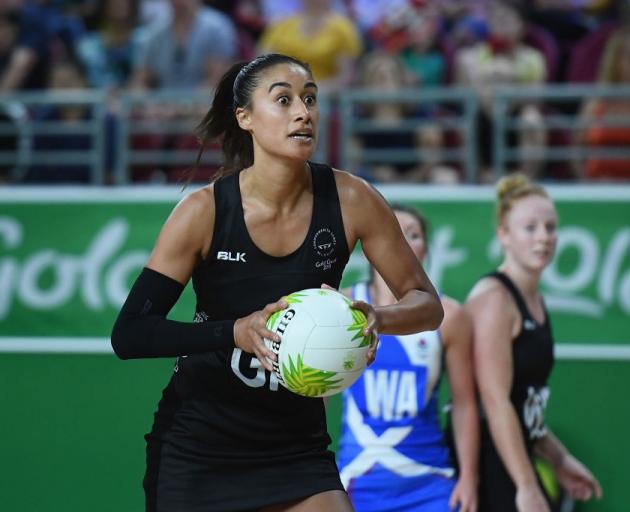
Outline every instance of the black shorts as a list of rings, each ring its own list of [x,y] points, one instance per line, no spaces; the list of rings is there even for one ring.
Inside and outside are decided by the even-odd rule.
[[[255,511],[270,505],[290,502],[331,490],[343,490],[333,452],[328,450],[261,459],[247,459],[241,452],[237,457],[217,459],[186,450],[169,443],[148,438],[147,451],[147,469],[143,483],[146,500],[146,512],[166,512]]]

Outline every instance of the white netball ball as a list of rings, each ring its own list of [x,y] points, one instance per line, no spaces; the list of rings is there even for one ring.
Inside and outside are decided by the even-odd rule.
[[[366,366],[366,354],[370,345],[370,338],[362,334],[367,322],[365,315],[359,310],[351,308],[349,299],[337,291],[325,289],[306,289],[291,294],[284,299],[288,302],[288,307],[271,315],[267,322],[267,328],[281,336],[281,342],[277,343],[265,340],[266,345],[278,356],[277,362],[273,362],[274,372],[282,385],[294,393],[310,397],[323,397],[341,392],[357,380]]]

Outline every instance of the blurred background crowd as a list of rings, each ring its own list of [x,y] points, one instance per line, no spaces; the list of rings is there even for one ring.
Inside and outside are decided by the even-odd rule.
[[[322,93],[321,159],[379,182],[455,183],[492,181],[498,174],[517,169],[536,179],[562,182],[630,180],[630,1],[621,0],[1,0],[0,5],[0,183],[159,183],[180,181],[194,161],[195,140],[191,131],[210,103],[215,82],[231,63],[267,52],[287,53],[309,63]],[[220,163],[210,160],[202,165],[195,179],[208,180]],[[499,92],[505,85],[521,88],[523,92],[501,97]]]

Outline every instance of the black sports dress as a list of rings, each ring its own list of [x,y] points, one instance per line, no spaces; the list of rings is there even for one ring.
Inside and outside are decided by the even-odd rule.
[[[532,316],[520,292],[508,276],[500,272],[495,272],[489,275],[499,280],[511,294],[522,318],[521,331],[513,341],[513,381],[510,398],[518,416],[528,455],[532,458],[534,442],[546,434],[544,419],[544,412],[549,393],[547,382],[553,366],[553,338],[548,314],[545,308],[545,322],[539,325]],[[493,443],[485,416],[481,423],[479,510],[485,512],[516,512],[515,502],[516,488]]]
[[[173,375],[158,406],[152,431],[147,436],[147,468],[144,483],[148,511],[180,511],[191,512],[256,510],[263,506],[290,501],[328,490],[342,490],[334,455],[328,448],[330,442],[322,399],[301,397],[286,390],[264,369],[256,358],[235,347],[208,353],[178,358]],[[260,250],[249,236],[244,219],[238,173],[219,179],[214,186],[216,210],[212,244],[206,260],[193,272],[193,284],[197,299],[195,321],[234,319],[243,317],[292,292],[307,288],[319,288],[323,282],[338,288],[349,255],[333,171],[329,166],[311,164],[314,200],[311,223],[306,238],[297,250],[285,257],[273,257]]]

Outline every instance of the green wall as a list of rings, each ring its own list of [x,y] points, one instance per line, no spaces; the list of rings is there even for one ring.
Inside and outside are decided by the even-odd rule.
[[[120,302],[145,259],[166,216],[181,193],[171,189],[56,189],[53,201],[49,190],[0,188],[0,436],[3,457],[0,466],[0,510],[27,512],[138,511],[144,507],[141,483],[144,467],[144,434],[149,430],[161,390],[169,378],[173,360],[118,361],[108,350],[107,337]],[[542,283],[560,349],[573,349],[576,355],[594,360],[558,359],[552,379],[547,421],[568,447],[600,477],[606,495],[602,501],[577,506],[579,512],[625,512],[630,502],[630,446],[628,442],[630,369],[630,187],[553,188],[561,219],[559,254]],[[427,267],[440,290],[462,300],[477,277],[497,264],[500,258],[493,240],[493,196],[490,188],[434,189],[407,187],[382,189],[387,198],[421,205],[432,221],[431,258]],[[365,275],[365,263],[355,256],[344,277],[345,285]],[[193,302],[189,289],[171,316],[190,320]],[[340,400],[333,398],[329,405],[330,431],[336,441]],[[93,342],[101,353],[71,353]]]
[[[24,512],[73,511],[109,512],[143,510],[141,481],[144,469],[144,434],[150,429],[153,411],[171,371],[172,361],[164,360],[122,362],[110,355],[39,355],[5,354],[0,357],[0,381],[4,392],[0,395],[2,454],[0,469],[0,493],[3,510]],[[606,363],[559,361],[554,371],[548,417],[549,423],[573,452],[595,472],[602,482],[605,492],[603,501],[581,505],[576,509],[583,512],[625,512],[629,498],[630,448],[627,438],[630,415],[627,400],[630,363],[612,362]],[[339,401],[334,398],[329,405],[330,433],[337,437]]]

